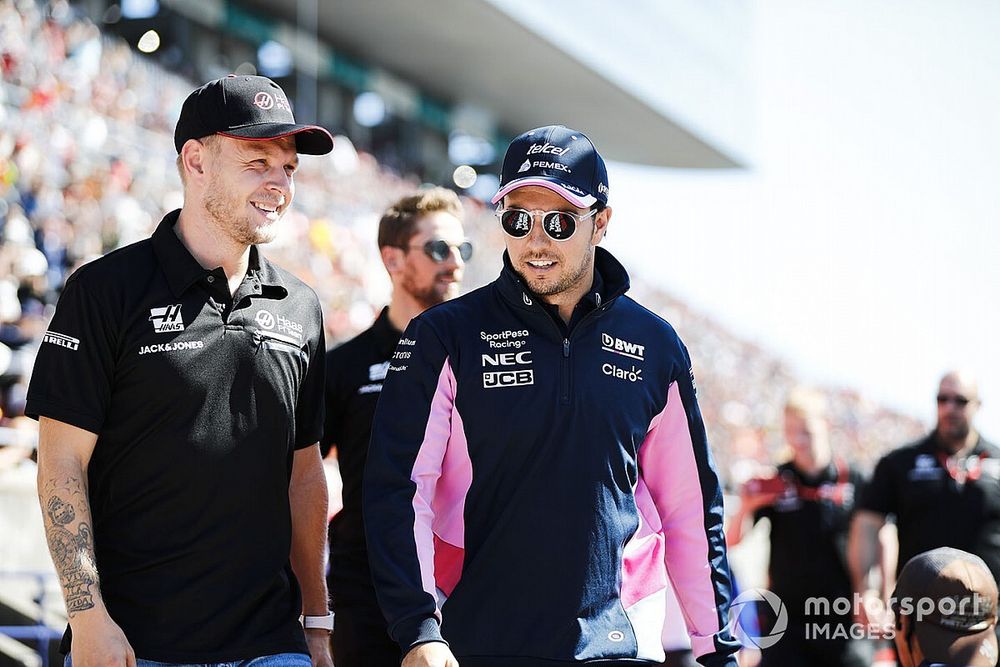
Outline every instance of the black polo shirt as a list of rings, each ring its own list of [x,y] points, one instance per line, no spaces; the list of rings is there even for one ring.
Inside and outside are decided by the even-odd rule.
[[[26,413],[72,424],[99,435],[88,470],[95,550],[103,600],[140,658],[171,662],[218,662],[288,651],[307,651],[300,625],[301,597],[289,563],[291,528],[288,488],[294,450],[314,444],[321,437],[324,340],[320,304],[310,288],[251,249],[249,273],[232,297],[222,269],[204,270],[173,233],[179,210],[167,215],[152,236],[85,265],[69,278],[38,354],[28,393]]]
[[[361,486],[375,410],[389,363],[401,335],[392,325],[388,316],[388,308],[384,308],[372,326],[354,338],[328,352],[326,359],[326,418],[322,446],[325,453],[336,445],[340,471],[343,481],[343,508],[330,523],[331,568],[328,582],[335,609],[364,604],[375,604],[374,592],[370,582],[362,514],[362,493]]]
[[[984,560],[995,577],[1000,578],[1000,449],[980,437],[962,469],[949,471],[942,461],[941,451],[933,433],[918,442],[898,449],[884,456],[876,466],[871,484],[861,498],[858,508],[888,515],[895,515],[899,539],[898,573],[910,558],[925,551],[944,546],[961,549],[978,555]]]
[[[785,493],[775,503],[756,512],[754,521],[767,517],[770,521],[770,539],[771,547],[769,567],[770,589],[784,601],[791,617],[802,619],[805,611],[805,600],[815,597],[834,599],[840,597],[851,598],[853,592],[846,564],[846,546],[850,521],[857,495],[861,492],[865,479],[859,471],[843,462],[832,462],[815,477],[807,476],[789,462],[778,467],[778,474],[785,482]],[[817,622],[822,619],[811,618],[806,620]]]

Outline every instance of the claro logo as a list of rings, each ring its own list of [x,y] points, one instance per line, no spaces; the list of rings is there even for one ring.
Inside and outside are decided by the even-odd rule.
[[[533,385],[533,369],[514,368],[494,371],[483,372],[483,388],[494,388]],[[513,367],[531,365],[531,351],[523,351],[515,352],[482,355],[482,367]]]

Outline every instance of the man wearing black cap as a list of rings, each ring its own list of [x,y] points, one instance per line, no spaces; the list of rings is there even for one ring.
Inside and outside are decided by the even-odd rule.
[[[998,657],[998,646],[996,634],[998,587],[985,562],[977,556],[954,548],[943,547],[920,554],[909,561],[901,572],[891,601],[896,620],[894,639],[902,667],[995,667]]]
[[[500,189],[494,200],[507,247],[501,277],[485,287],[429,309],[411,321],[393,355],[376,412],[364,483],[364,517],[374,585],[391,634],[401,647],[404,667],[533,667],[584,664],[617,665],[660,664],[663,660],[669,577],[682,608],[694,653],[703,665],[733,665],[737,645],[727,627],[730,585],[722,527],[722,495],[705,438],[688,352],[670,325],[626,296],[628,276],[621,264],[599,246],[611,219],[605,163],[586,135],[560,125],[530,130],[513,141],[505,157]]]
[[[272,240],[293,198],[297,153],[322,154],[332,150],[332,137],[320,127],[295,123],[286,96],[275,83],[263,77],[231,76],[205,84],[186,99],[174,134],[184,189],[184,208],[166,215],[152,237],[85,265],[69,278],[39,351],[27,399],[27,413],[40,419],[38,488],[50,549],[63,588],[70,622],[62,647],[73,664],[216,663],[250,660],[267,667],[330,665],[328,637],[331,626],[324,579],[326,488],[317,441],[321,436],[324,338],[319,303],[311,289],[264,258],[256,245]]]

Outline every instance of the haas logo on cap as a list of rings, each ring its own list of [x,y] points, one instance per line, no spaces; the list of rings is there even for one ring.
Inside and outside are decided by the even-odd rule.
[[[258,92],[255,96],[253,104],[263,110],[267,110],[274,107],[274,100],[272,96],[265,92]]]

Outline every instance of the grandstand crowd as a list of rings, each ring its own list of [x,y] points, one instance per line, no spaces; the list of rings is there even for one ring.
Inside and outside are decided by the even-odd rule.
[[[157,66],[77,13],[64,1],[41,7],[33,0],[0,0],[0,387],[0,482],[13,471],[32,468],[34,422],[22,416],[32,361],[67,276],[82,263],[150,235],[163,214],[181,205],[181,185],[175,168],[172,132],[182,100],[195,84]],[[299,195],[268,255],[314,287],[323,304],[328,345],[346,339],[369,325],[387,298],[388,285],[374,240],[378,218],[385,205],[421,185],[414,177],[392,171],[339,135],[332,155],[304,160],[296,177]],[[798,382],[795,371],[780,355],[739,337],[633,272],[633,294],[670,322],[689,344],[698,382],[700,403],[716,462],[725,485],[733,492],[762,466],[788,459],[781,427],[785,396]],[[870,469],[885,452],[926,432],[928,426],[867,399],[860,390],[827,388],[833,449],[862,469]],[[496,276],[503,243],[490,209],[481,202],[465,197],[466,229],[478,249],[466,271],[465,290],[474,289]],[[624,232],[637,221],[618,221]]]

